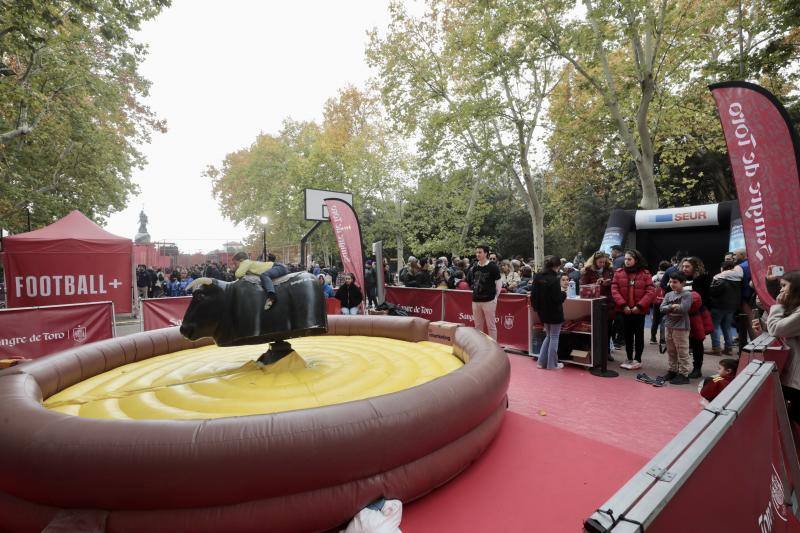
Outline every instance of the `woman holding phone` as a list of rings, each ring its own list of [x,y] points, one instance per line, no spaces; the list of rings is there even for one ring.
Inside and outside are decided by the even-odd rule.
[[[793,271],[783,274],[780,279],[780,291],[776,299],[776,304],[771,306],[766,322],[767,332],[772,336],[781,337],[790,348],[790,357],[784,370],[781,375],[781,380],[790,418],[796,421],[800,421],[800,271]]]

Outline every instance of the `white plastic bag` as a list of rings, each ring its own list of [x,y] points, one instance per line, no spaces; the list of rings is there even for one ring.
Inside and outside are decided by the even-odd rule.
[[[402,515],[402,502],[399,500],[386,500],[381,510],[379,511],[367,508],[362,509],[351,521],[346,528],[345,533],[401,533],[400,526]]]

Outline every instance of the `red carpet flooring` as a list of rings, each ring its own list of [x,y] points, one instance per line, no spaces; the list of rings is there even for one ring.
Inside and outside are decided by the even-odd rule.
[[[700,411],[695,387],[655,388],[625,377],[602,379],[574,367],[559,371],[540,371],[531,358],[511,355],[512,375],[509,391],[510,407],[501,430],[489,448],[477,462],[454,480],[422,499],[405,506],[401,528],[406,533],[435,532],[577,532],[582,530],[582,521],[615,492]]]

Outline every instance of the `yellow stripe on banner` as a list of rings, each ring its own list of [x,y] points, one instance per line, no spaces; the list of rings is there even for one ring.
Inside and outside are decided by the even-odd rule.
[[[268,348],[268,344],[226,348],[207,346],[164,355],[124,366],[83,381],[47,399],[44,407],[66,414],[94,418],[131,419],[204,419],[270,413],[323,406],[392,393],[425,383],[460,368],[463,363],[452,354],[450,346],[428,342],[414,343],[386,338],[355,336],[320,336],[290,340],[295,352],[276,363],[265,367],[254,362]]]

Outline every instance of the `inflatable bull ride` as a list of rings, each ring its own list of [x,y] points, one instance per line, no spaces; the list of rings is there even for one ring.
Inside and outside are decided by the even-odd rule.
[[[278,300],[269,310],[264,310],[266,295],[261,286],[259,276],[246,276],[234,282],[226,282],[210,278],[199,278],[191,283],[189,287],[193,292],[191,302],[184,316],[180,330],[181,334],[188,339],[194,341],[204,337],[212,337],[217,345],[223,347],[270,343],[270,349],[259,357],[259,363],[271,365],[294,351],[285,339],[324,334],[327,330],[327,316],[322,289],[314,276],[306,272],[297,272],[274,280]]]

